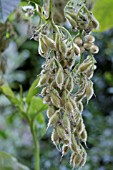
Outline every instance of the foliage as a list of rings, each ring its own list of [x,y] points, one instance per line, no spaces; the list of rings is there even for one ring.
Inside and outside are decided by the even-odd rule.
[[[97,0],[95,4],[94,5],[93,12],[95,16],[99,22],[100,24],[100,29],[98,30],[102,31],[105,31],[113,27],[113,9],[112,11],[113,7],[113,1],[111,0],[107,1],[109,0]]]

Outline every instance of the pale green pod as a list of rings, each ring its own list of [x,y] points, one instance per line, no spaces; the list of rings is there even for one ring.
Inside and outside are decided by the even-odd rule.
[[[74,136],[74,134],[72,134],[71,137],[71,148],[73,151],[78,153],[79,149],[80,149],[78,144],[77,144],[76,140]]]
[[[74,159],[77,154],[76,152],[72,152],[70,159],[70,165],[74,165],[73,166],[74,169],[75,165]]]
[[[40,36],[39,41],[39,46],[38,51],[41,56],[45,55],[47,53],[48,49],[46,45]]]
[[[95,37],[92,35],[86,35],[84,38],[85,42],[89,43],[93,43],[95,41]]]
[[[72,92],[72,91],[74,87],[73,77],[71,76],[67,78],[66,82],[64,87],[66,87],[64,88],[70,92]]]
[[[73,113],[74,111],[73,105],[72,104],[70,100],[67,100],[65,104],[65,110],[70,113]]]
[[[64,113],[62,121],[62,125],[63,127],[68,133],[69,135],[71,132],[70,121],[68,116],[67,113]]]
[[[56,96],[56,94],[52,92],[50,93],[51,97],[51,100],[52,104],[58,108],[62,107],[61,106],[61,102],[58,96]]]
[[[77,16],[75,12],[66,11],[65,13],[67,17],[68,14],[71,18],[74,18],[72,19],[76,21],[77,20]]]
[[[81,72],[83,72],[87,70],[87,68],[88,70],[91,65],[92,65],[92,61],[88,61],[90,62],[80,64],[79,68],[78,66],[78,71]]]
[[[37,86],[40,87],[46,85],[48,81],[49,77],[49,73],[48,72],[46,73],[41,75],[40,79]]]
[[[49,104],[51,101],[50,97],[51,96],[47,95],[43,97],[43,103],[45,104]]]
[[[92,81],[89,81],[87,86],[86,89],[86,94],[87,102],[91,99],[94,94],[93,83]]]
[[[74,51],[72,47],[68,49],[67,50],[67,55],[66,53],[67,57],[67,58],[71,58],[71,60],[74,56]]]
[[[92,15],[91,16],[91,21],[94,29],[99,29],[99,23],[96,18]]]
[[[82,119],[81,119],[78,125],[77,124],[77,129],[79,136],[80,136],[83,131],[85,127]]]
[[[68,96],[67,91],[65,89],[62,93],[61,100],[62,104],[64,105],[67,100]]]
[[[53,129],[53,131],[51,135],[51,139],[54,145],[57,146],[59,144],[60,140],[57,133],[56,129]]]
[[[57,110],[51,117],[49,120],[48,125],[48,127],[46,128],[53,126],[57,125],[55,124],[58,123],[59,120],[60,110]]]
[[[85,127],[84,129],[80,136],[82,141],[86,144],[87,138],[87,133]]]
[[[69,142],[69,136],[67,135],[65,129],[61,126],[63,125],[57,125],[56,128],[59,138],[63,140],[65,144],[65,140],[67,145]]]
[[[61,68],[59,68],[55,78],[56,83],[59,89],[61,90],[64,82],[64,76],[63,69]]]
[[[45,96],[47,94],[46,89],[47,91],[47,87],[44,87],[41,92],[41,96]]]
[[[74,159],[74,163],[76,167],[80,167],[80,164],[82,160],[82,155],[78,153],[75,157]]]
[[[62,157],[68,153],[70,148],[69,147],[69,146],[64,144],[62,147]]]
[[[67,14],[65,15],[67,20],[68,20],[72,27],[72,28],[76,28],[77,27],[77,23],[76,20],[75,20],[69,15]]]
[[[81,162],[80,162],[79,166],[82,167],[85,165],[87,158],[87,154],[88,153],[84,152],[82,158]]]
[[[48,48],[55,49],[55,42],[50,38],[46,35],[42,34],[41,33],[41,37],[43,41],[46,45]]]
[[[55,111],[56,111],[54,106],[53,105],[49,105],[48,108],[47,113],[47,117],[50,118],[54,115]]]
[[[94,64],[90,66],[86,71],[87,72],[85,72],[89,80],[90,79],[93,77],[94,72],[94,68],[92,67],[96,66]]]
[[[98,46],[94,45],[92,45],[90,49],[90,52],[93,54],[95,54],[99,52],[99,50]]]
[[[63,42],[62,37],[58,32],[56,35],[55,41],[56,47],[59,52],[64,55],[66,54],[67,50],[66,44]]]
[[[77,106],[79,110],[80,113],[84,112],[83,111],[83,105],[81,101],[79,101],[78,103],[77,101]]]
[[[77,56],[80,56],[80,49],[77,44],[74,43],[74,51]]]

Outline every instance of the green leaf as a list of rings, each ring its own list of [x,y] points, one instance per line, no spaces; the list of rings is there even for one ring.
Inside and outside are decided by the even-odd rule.
[[[30,169],[25,166],[19,163],[18,162],[16,158],[15,158],[11,155],[4,152],[0,152],[0,170],[28,170]]]
[[[37,116],[36,121],[35,119],[36,130],[37,134],[37,138],[40,139],[43,137],[46,132],[46,127],[45,120],[42,114],[40,112]]]
[[[9,99],[12,104],[17,105],[19,104],[19,102],[15,95],[9,86],[3,85],[0,87],[0,91]]]
[[[47,105],[45,104],[43,104],[43,102],[41,98],[35,96],[33,97],[32,97],[31,101],[28,112],[30,114],[36,114],[41,112],[47,109]]]
[[[17,7],[20,2],[20,0],[0,0],[0,22],[5,22],[10,14],[12,11],[13,13],[13,10]]]
[[[113,27],[113,0],[97,0],[95,3],[93,10],[93,13],[96,18],[99,22],[100,24],[100,29],[98,30],[102,31],[105,31]]]
[[[26,99],[26,102],[29,104],[31,101],[32,97],[39,93],[40,88],[36,87],[38,83],[39,79],[39,76],[32,84],[30,88],[29,89]]]

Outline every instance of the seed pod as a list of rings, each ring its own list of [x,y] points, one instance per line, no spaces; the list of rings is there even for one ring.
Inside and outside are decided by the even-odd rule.
[[[91,81],[89,81],[87,87],[86,88],[86,92],[87,104],[88,102],[92,97],[94,94],[93,86],[93,82]]]
[[[94,67],[95,65],[94,64],[90,66],[85,73],[87,74],[85,75],[89,78],[87,79],[91,79],[93,77],[94,71]]]
[[[88,69],[90,68],[88,67],[92,65],[92,61],[88,61],[90,62],[80,64],[78,68],[79,73],[80,72],[83,72],[87,70]]]
[[[51,97],[51,100],[52,104],[58,108],[60,108],[60,100],[58,96],[55,96],[57,95],[53,92],[50,93]]]
[[[74,42],[74,50],[76,55],[79,56],[80,56],[80,49]]]
[[[79,145],[78,145],[74,136],[74,134],[72,134],[71,137],[71,148],[74,152],[78,152],[80,148],[79,149]]]
[[[57,133],[56,129],[53,129],[52,136],[51,134],[51,139],[53,143],[53,144],[57,146],[59,144],[60,140]]]
[[[39,41],[39,46],[38,51],[41,56],[45,55],[47,53],[48,49],[46,45],[40,36]]]
[[[51,116],[54,115],[55,111],[55,107],[53,105],[49,105],[48,107],[47,114],[48,118],[49,118],[53,117]]]
[[[83,53],[84,53],[85,50],[83,46],[79,46],[80,50],[81,55]]]
[[[56,128],[59,138],[63,140],[65,143],[65,140],[68,144],[69,142],[69,138],[67,134],[66,133],[66,132],[62,126],[63,125],[57,125]]]
[[[40,79],[37,86],[40,87],[46,85],[48,81],[49,77],[49,73],[48,72],[46,73],[41,75]]]
[[[63,69],[61,68],[59,68],[57,73],[56,76],[55,80],[57,85],[61,91],[64,81],[64,76]]]
[[[73,105],[72,105],[71,101],[67,100],[65,104],[65,110],[70,113],[73,113],[74,111]]]
[[[51,117],[49,120],[48,125],[47,129],[48,128],[51,126],[55,126],[56,124],[59,120],[60,110],[57,110]]]
[[[80,167],[83,167],[85,165],[87,158],[87,153],[84,151],[81,162],[80,163]]]
[[[68,58],[72,59],[74,56],[74,51],[72,47],[70,47],[67,51],[67,55],[66,53],[67,57]]]
[[[95,41],[95,37],[92,35],[86,35],[84,38],[85,42],[89,43],[93,43]]]
[[[81,136],[80,136],[82,141],[86,144],[87,138],[87,133],[85,127],[83,131],[81,134]]]
[[[46,89],[47,91],[47,87],[44,87],[41,92],[41,96],[45,96],[47,94]]]
[[[64,88],[65,86],[65,90],[66,88],[69,92],[73,92],[72,91],[74,87],[73,77],[71,76],[67,78],[66,82]]]
[[[99,29],[99,23],[93,15],[91,15],[91,20],[93,27],[93,29]]]
[[[66,45],[62,40],[62,38],[60,34],[58,33],[57,32],[55,41],[56,43],[56,47],[59,52],[64,55],[66,54],[67,49]]]
[[[78,103],[77,101],[77,106],[79,110],[80,113],[84,112],[83,111],[83,105],[81,101],[79,101]]]
[[[84,42],[84,47],[86,50],[90,50],[90,49],[93,44],[90,42],[86,42],[85,44]]]
[[[77,23],[76,20],[73,19],[70,15],[66,14],[66,18],[69,22],[71,24],[72,28],[76,28],[77,27]]]
[[[44,104],[48,104],[52,101],[51,100],[49,95],[45,96],[44,95],[43,102]]]
[[[62,157],[68,153],[69,149],[70,149],[68,145],[63,145],[62,148]]]
[[[82,46],[83,41],[82,40],[80,37],[76,37],[78,38],[75,38],[74,43],[75,41],[75,44],[79,45],[77,46]]]
[[[68,14],[71,18],[74,18],[72,19],[76,21],[77,19],[77,17],[76,13],[71,11],[70,13],[70,11],[66,11],[65,13],[67,17]]]
[[[62,93],[61,99],[62,105],[64,105],[68,97],[67,91],[64,90]]]
[[[92,45],[90,49],[90,52],[94,54],[98,53],[99,51],[99,50],[98,46],[94,45]]]
[[[62,121],[62,125],[63,127],[68,133],[69,135],[71,133],[70,124],[69,117],[68,119],[67,113],[64,113]]]
[[[53,40],[50,38],[46,36],[48,35],[41,34],[41,37],[43,41],[46,45],[48,48],[55,49],[55,44]]]
[[[79,136],[80,136],[83,131],[85,127],[82,119],[81,119],[78,125],[77,124],[77,129]]]
[[[70,165],[73,165],[73,169],[75,167],[74,160],[74,159],[77,154],[76,152],[72,152],[70,159]]]
[[[74,159],[75,163],[75,166],[78,167],[79,167],[82,160],[82,158],[81,154],[77,154]]]

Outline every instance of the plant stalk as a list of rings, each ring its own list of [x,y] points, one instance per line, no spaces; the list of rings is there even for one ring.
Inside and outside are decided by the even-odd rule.
[[[34,126],[34,124],[30,124],[32,125],[30,126],[33,139],[34,147],[35,161],[35,170],[40,170],[40,153],[39,146],[39,142],[37,138],[36,132]]]

